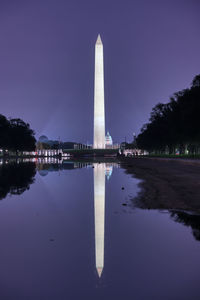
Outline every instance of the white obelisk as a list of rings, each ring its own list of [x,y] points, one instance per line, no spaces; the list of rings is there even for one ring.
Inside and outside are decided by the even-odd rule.
[[[103,270],[104,264],[104,237],[105,215],[105,164],[95,164],[94,167],[94,198],[95,220],[95,253],[96,267],[98,274],[99,278],[101,275]]]
[[[104,99],[104,76],[103,55],[103,46],[100,35],[98,35],[98,36],[95,47],[95,72],[94,93],[94,135],[93,148],[96,149],[104,149],[105,147],[105,120]]]

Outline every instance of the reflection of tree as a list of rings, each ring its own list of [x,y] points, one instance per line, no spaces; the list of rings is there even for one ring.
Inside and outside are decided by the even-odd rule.
[[[192,229],[193,234],[195,238],[195,239],[200,241],[200,215],[192,214],[185,212],[178,211],[174,211],[171,213],[171,217],[172,217],[174,221],[179,222],[187,226],[190,226]]]
[[[54,171],[65,170],[74,170],[74,169],[86,167],[88,165],[92,163],[73,162],[68,161],[67,163],[38,163],[37,165],[37,169],[40,175],[45,176],[49,173],[48,172]]]
[[[54,171],[65,170],[65,169],[70,170],[75,168],[74,165],[74,163],[61,164],[55,163],[54,164],[48,163],[41,163],[37,164],[37,169],[40,175],[44,176],[48,174],[48,172]]]
[[[31,184],[34,182],[34,177],[36,173],[35,163],[27,162],[29,163],[19,163],[21,164],[14,163],[4,164],[0,166],[0,199],[2,199],[6,197],[8,193],[12,194],[16,194],[18,195],[23,193],[24,191],[29,189]]]

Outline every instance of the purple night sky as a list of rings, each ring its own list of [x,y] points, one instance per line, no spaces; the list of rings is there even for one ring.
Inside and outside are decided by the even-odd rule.
[[[94,47],[98,33],[100,32],[104,46],[105,92],[106,120],[106,130],[109,130],[115,142],[121,142],[126,135],[128,142],[132,139],[133,132],[139,133],[141,126],[148,120],[152,107],[159,102],[166,102],[173,93],[189,86],[194,76],[200,73],[200,0],[168,0],[164,1],[142,0],[29,0],[20,1],[0,0],[0,100],[1,106],[0,113],[10,117],[19,117],[28,122],[36,132],[36,138],[45,133],[50,139],[59,139],[68,141],[93,142],[93,101],[94,69]]]

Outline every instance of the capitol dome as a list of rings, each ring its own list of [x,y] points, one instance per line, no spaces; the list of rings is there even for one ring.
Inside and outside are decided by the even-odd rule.
[[[48,137],[44,135],[43,135],[39,137],[38,141],[41,142],[47,142],[48,141]]]
[[[105,137],[105,142],[106,146],[112,146],[113,144],[112,138],[110,134],[109,133],[108,131]]]

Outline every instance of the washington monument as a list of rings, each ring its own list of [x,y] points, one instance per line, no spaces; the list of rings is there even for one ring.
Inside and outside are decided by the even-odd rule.
[[[96,149],[104,149],[105,147],[105,120],[104,99],[104,76],[103,55],[103,46],[100,35],[98,35],[98,36],[95,47],[95,71],[94,92],[94,135],[93,148]]]

